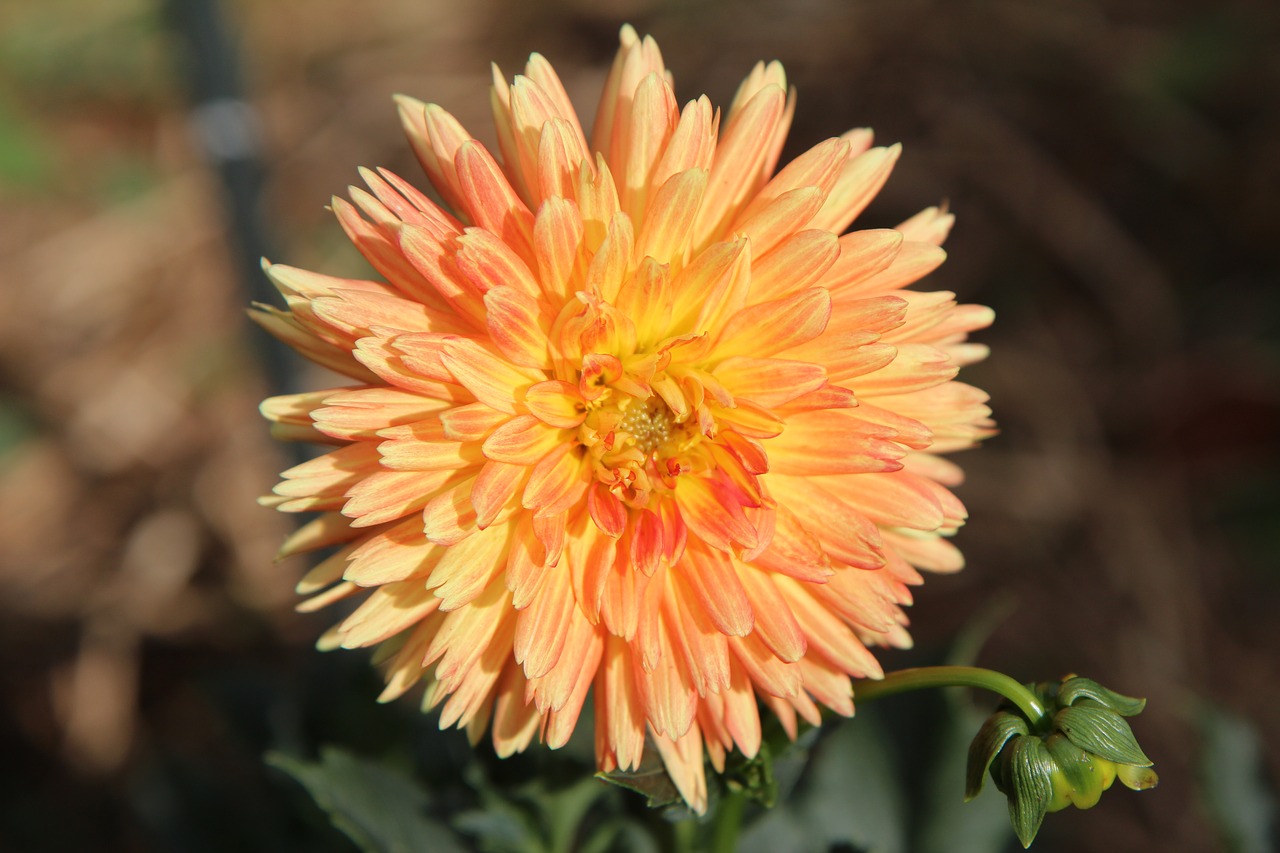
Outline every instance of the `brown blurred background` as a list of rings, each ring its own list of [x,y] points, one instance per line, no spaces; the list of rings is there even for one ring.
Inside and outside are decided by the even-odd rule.
[[[1110,793],[1094,811],[1051,817],[1035,850],[1265,850],[1270,784],[1280,770],[1280,452],[1280,266],[1280,17],[1273,2],[914,0],[446,2],[442,0],[284,0],[219,3],[226,44],[187,0],[17,0],[0,7],[0,762],[0,850],[318,849],[286,807],[298,805],[259,765],[263,748],[315,743],[339,728],[433,726],[376,706],[362,656],[319,656],[310,645],[329,620],[291,612],[299,565],[271,563],[289,522],[254,504],[289,460],[256,417],[256,403],[272,386],[317,387],[327,380],[274,359],[244,321],[255,254],[337,274],[366,274],[323,205],[365,166],[386,166],[422,184],[389,99],[397,91],[440,103],[487,141],[489,60],[513,75],[533,49],[552,60],[581,110],[589,117],[622,21],[657,36],[683,101],[704,92],[723,105],[756,59],[782,59],[800,95],[789,155],[856,125],[906,147],[892,181],[861,222],[884,227],[945,198],[958,216],[947,264],[929,282],[996,309],[991,360],[966,376],[991,393],[1002,434],[966,457],[966,572],[927,583],[912,614],[920,650],[888,660],[894,666],[938,656],[983,613],[1003,612],[978,660],[1030,681],[1077,671],[1151,702],[1135,726],[1163,781],[1154,793]],[[192,115],[195,101],[233,94],[239,84],[253,113],[223,106]]]

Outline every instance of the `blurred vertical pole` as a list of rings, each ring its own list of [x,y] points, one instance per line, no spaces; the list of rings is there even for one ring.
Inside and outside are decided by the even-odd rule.
[[[190,97],[192,130],[219,177],[223,189],[230,247],[238,277],[250,300],[268,303],[276,302],[276,295],[260,265],[260,259],[269,256],[270,240],[261,210],[265,171],[261,151],[259,127],[254,110],[245,99],[235,42],[223,19],[221,0],[161,0],[167,21],[177,37],[178,57]],[[290,349],[261,331],[254,340],[272,394],[296,391],[297,359]]]

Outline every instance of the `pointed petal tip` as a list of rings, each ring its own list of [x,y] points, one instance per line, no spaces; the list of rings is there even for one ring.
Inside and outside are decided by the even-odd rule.
[[[400,108],[415,109],[424,109],[426,106],[425,102],[411,96],[400,93],[393,93],[391,97],[394,103]]]

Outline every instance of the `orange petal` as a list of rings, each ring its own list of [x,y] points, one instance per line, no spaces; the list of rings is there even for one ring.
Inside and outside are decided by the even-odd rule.
[[[803,508],[805,518],[802,527],[820,541],[823,549],[832,558],[848,565],[874,570],[884,564],[883,547],[879,529],[871,520],[832,491],[844,481],[850,481],[855,490],[862,482],[893,475],[879,474],[872,477],[799,478],[769,475],[770,489],[780,506]],[[779,542],[780,523],[775,529],[775,542]]]
[[[896,357],[888,364],[878,370],[844,380],[860,398],[883,394],[902,394],[939,385],[954,377],[959,369],[947,353],[940,349],[926,344],[902,344],[897,347]]]
[[[849,140],[831,137],[798,156],[777,173],[757,194],[740,215],[733,229],[738,230],[743,222],[747,221],[780,197],[796,189],[809,187],[819,190],[823,197],[832,188],[851,148]]]
[[[562,431],[547,426],[533,415],[519,415],[494,430],[484,441],[482,448],[486,457],[491,460],[529,466],[536,465],[555,447],[565,441],[565,435]]]
[[[359,648],[382,642],[430,615],[439,607],[439,601],[418,582],[403,582],[384,585],[375,589],[357,609],[340,624],[338,631],[342,640],[342,647],[349,649]]]
[[[581,250],[584,233],[583,219],[576,205],[570,200],[554,197],[546,200],[538,210],[534,230],[539,285],[542,292],[551,300],[562,301],[577,289],[585,271],[585,259]]]
[[[478,528],[482,529],[490,525],[507,505],[513,505],[515,495],[520,493],[530,472],[525,466],[489,461],[484,464],[477,476],[471,492],[470,499],[476,514],[476,523]]]
[[[510,185],[492,156],[477,142],[471,140],[462,144],[457,151],[456,162],[458,184],[462,193],[462,209],[466,210],[475,224],[491,232],[529,264],[534,264],[533,239],[534,217]]]
[[[802,667],[816,653],[840,667],[845,673],[859,677],[880,677],[884,674],[879,664],[849,627],[812,597],[806,589],[793,579],[779,576],[772,580],[792,610],[807,637],[808,651],[799,663]],[[806,688],[812,691],[806,670]]]
[[[840,255],[840,245],[835,235],[823,230],[810,229],[799,231],[786,238],[775,248],[753,261],[751,273],[751,292],[753,301],[771,300],[792,294],[819,283],[829,287],[826,275]]]
[[[485,294],[494,288],[502,286],[510,287],[531,298],[539,295],[540,291],[537,281],[528,264],[506,244],[494,234],[481,228],[469,228],[455,241],[458,247],[454,260],[458,269],[472,284],[478,293]]]
[[[896,144],[887,148],[875,148],[851,157],[846,163],[819,213],[813,219],[813,226],[825,228],[835,233],[843,232],[871,201],[887,180],[901,152],[901,144]]]
[[[751,632],[755,619],[754,610],[742,583],[727,554],[722,551],[713,551],[702,545],[691,544],[685,551],[685,558],[679,566],[681,574],[695,595],[698,603],[718,630],[729,635],[744,636]]]
[[[762,359],[735,356],[724,360],[715,368],[714,375],[735,398],[742,397],[750,399],[765,407],[779,406],[822,386],[827,381],[827,372],[822,366],[806,362],[781,359]]]
[[[302,498],[325,502],[324,509],[337,509],[347,489],[362,479],[378,470],[377,446],[371,442],[358,442],[330,452],[291,468],[281,474],[282,479],[273,490],[276,495],[299,500],[280,503],[278,508],[287,511],[300,511]]]
[[[330,392],[324,399],[324,405],[312,413],[318,429],[331,437],[349,440],[374,438],[378,430],[422,420],[437,414],[452,405],[453,400],[433,398],[391,387],[375,387]],[[464,394],[459,386],[449,386]]]
[[[517,406],[526,387],[546,378],[543,372],[531,368],[512,365],[493,350],[477,342],[461,338],[452,338],[444,342],[442,360],[450,373],[480,401],[509,414],[518,414]]]
[[[428,541],[423,534],[420,519],[411,518],[389,527],[367,538],[351,551],[342,576],[345,580],[367,587],[400,581],[429,572],[441,555],[439,548]]]
[[[598,481],[588,490],[588,511],[593,521],[600,530],[612,538],[616,539],[621,536],[626,527],[628,514],[626,506],[608,490],[604,483]]]
[[[798,660],[804,655],[807,645],[804,633],[787,603],[771,580],[768,573],[747,567],[740,570],[739,575],[744,592],[755,615],[754,626],[755,633],[781,660],[791,662]]]
[[[595,686],[595,737],[597,764],[605,773],[616,769],[627,771],[638,767],[643,753],[645,736],[644,713],[631,668],[631,654],[624,640],[612,635],[605,637],[603,654],[597,674]]]
[[[511,419],[508,414],[498,411],[483,403],[477,402],[451,408],[439,414],[438,418],[441,436],[451,441],[466,442],[481,442],[496,428]]]
[[[580,169],[584,163],[589,163],[588,154],[578,148],[571,125],[562,119],[556,118],[550,120],[542,126],[538,142],[536,180],[537,198],[543,200],[573,198],[578,185]],[[537,229],[535,224],[535,243]]]
[[[703,741],[701,733],[696,725],[692,725],[686,733],[674,740],[655,732],[654,743],[662,757],[664,765],[684,800],[696,814],[703,815],[707,808],[707,791],[703,755]]]
[[[550,426],[566,429],[572,429],[580,425],[586,416],[585,403],[576,386],[562,380],[550,380],[530,386],[524,400],[525,405],[534,416]]]
[[[526,514],[517,521],[508,557],[505,575],[507,585],[513,595],[512,605],[517,609],[523,609],[528,606],[539,589],[543,581],[543,577],[549,567],[545,563],[545,550],[534,534],[531,519]]]
[[[385,523],[422,510],[428,501],[458,474],[453,471],[395,471],[385,470],[372,473],[346,491],[348,499],[342,510],[343,514],[353,519],[352,526],[359,528]]]
[[[469,497],[476,478],[472,477],[463,481],[431,499],[423,510],[423,528],[427,538],[437,544],[451,546],[471,536],[476,530],[477,512]]]
[[[651,178],[653,186],[661,186],[674,175],[693,169],[709,170],[715,153],[716,129],[717,120],[709,99],[705,95],[686,104],[682,111],[675,129]]]
[[[498,287],[487,292],[484,299],[487,312],[486,322],[491,339],[499,350],[514,364],[526,367],[550,369],[552,365],[548,344],[548,329],[539,305],[534,298],[509,287]]]
[[[505,758],[524,750],[537,732],[541,716],[534,704],[525,700],[526,680],[520,667],[508,664],[504,669],[503,676],[498,685],[493,717],[492,734],[495,751],[500,758]]]
[[[355,538],[357,531],[352,530],[348,519],[336,512],[331,512],[322,515],[308,522],[289,534],[273,559],[279,561],[300,554],[339,544]]]
[[[954,224],[955,216],[947,211],[945,204],[941,207],[929,207],[900,224],[895,229],[902,233],[906,240],[927,242],[936,245],[942,245]]]
[[[428,104],[400,94],[396,99],[402,123],[411,145],[429,179],[449,205],[458,210],[462,209],[462,200],[454,167],[456,151],[470,136],[455,118],[436,104]]]
[[[670,264],[677,268],[682,267],[691,237],[691,228],[707,185],[707,172],[702,169],[692,169],[672,176],[656,192],[636,238],[635,254],[637,258],[650,257],[661,263]]]
[[[483,328],[483,307],[480,288],[459,270],[454,257],[458,248],[455,236],[442,237],[419,225],[405,224],[396,231],[399,254],[416,273],[416,277],[429,283],[432,290],[452,307],[455,312],[472,327]]]
[[[831,300],[828,292],[821,288],[811,288],[795,295],[747,307],[729,320],[715,345],[713,352],[717,358],[726,358],[733,355],[769,356],[814,339],[824,332],[831,313]]]
[[[681,516],[691,531],[714,549],[729,550],[736,542],[747,548],[754,547],[758,540],[756,532],[742,512],[742,506],[730,486],[723,481],[704,476],[684,475],[677,479],[676,498]]]
[[[726,232],[727,225],[737,215],[738,207],[758,189],[760,178],[772,153],[771,146],[776,131],[783,122],[787,97],[785,91],[777,84],[770,84],[757,92],[740,110],[735,109],[718,145],[712,167],[708,188],[695,230],[695,245],[701,245]]]
[[[727,641],[736,661],[740,663],[760,693],[781,697],[790,697],[799,694],[803,686],[802,676],[797,664],[781,660],[763,641],[758,634],[754,633],[744,637],[730,636]]]
[[[566,673],[566,680],[572,678],[567,698],[563,703],[553,706],[547,715],[543,738],[550,749],[558,749],[569,741],[596,673],[603,650],[603,639],[599,631],[589,629],[580,638],[570,637],[573,644],[572,665]]]
[[[697,703],[697,694],[683,654],[677,652],[678,647],[667,628],[661,626],[663,638],[660,642],[665,653],[651,670],[641,667],[633,669],[637,676],[637,682],[648,721],[658,735],[678,737],[688,731],[695,714]]]
[[[649,191],[654,185],[652,176],[677,121],[678,109],[674,95],[662,72],[654,70],[648,73],[634,90],[629,107],[619,111],[621,145],[616,149],[621,158],[609,160],[620,181],[619,196],[622,209],[636,222],[641,222],[649,205]]]
[[[672,573],[662,607],[664,621],[676,641],[675,652],[683,656],[695,691],[702,697],[723,690],[728,684],[730,659],[726,635],[719,631],[700,606],[687,580],[680,574]]]
[[[545,579],[526,607],[519,611],[514,644],[515,661],[521,665],[527,678],[536,678],[545,675],[558,661],[566,642],[573,610],[577,607],[567,571],[554,571],[544,574]]]
[[[615,561],[616,549],[616,540],[604,535],[580,516],[576,521],[577,530],[572,530],[567,544],[566,557],[578,606],[588,621],[595,625],[599,620],[600,606],[607,577]]]
[[[839,256],[826,275],[822,284],[834,292],[846,287],[861,289],[863,284],[891,265],[903,246],[903,235],[894,229],[868,229],[855,231],[842,235],[838,241],[840,249]]]
[[[522,504],[525,508],[534,510],[536,515],[546,517],[555,515],[578,503],[585,494],[587,486],[587,470],[568,442],[562,442],[544,457],[535,467],[523,493]]]
[[[476,532],[457,543],[446,547],[425,585],[441,600],[441,610],[453,611],[474,601],[506,564],[510,530],[510,525],[495,525]]]
[[[794,475],[837,474],[857,474],[898,470],[903,466],[899,460],[907,453],[896,441],[897,430],[862,420],[851,414],[857,410],[841,409],[798,413],[789,418],[783,434],[769,443],[768,450],[771,470],[776,473]]]
[[[470,442],[451,441],[444,438],[442,427],[438,421],[423,421],[381,430],[377,433],[386,439],[377,446],[381,465],[386,468],[401,471],[430,471],[468,468],[483,462],[484,458],[478,446]]]
[[[802,187],[790,191],[775,199],[733,229],[735,233],[741,233],[751,241],[753,253],[763,256],[797,233],[808,224],[823,201],[823,193],[818,187]]]

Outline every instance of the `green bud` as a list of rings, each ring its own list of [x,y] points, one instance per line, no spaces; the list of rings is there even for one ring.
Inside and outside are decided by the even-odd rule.
[[[1006,702],[986,721],[970,745],[966,779],[966,799],[972,799],[981,789],[983,778],[989,772],[996,786],[1008,798],[1011,821],[1022,846],[1029,847],[1046,815],[1072,805],[1082,809],[1092,808],[1118,777],[1127,788],[1140,791],[1155,786],[1157,779],[1150,760],[1140,748],[1125,717],[1138,715],[1146,701],[1123,696],[1090,680],[1071,675],[1056,683],[1046,682],[1027,686],[1046,709],[1044,716],[1032,721],[1014,703]]]

